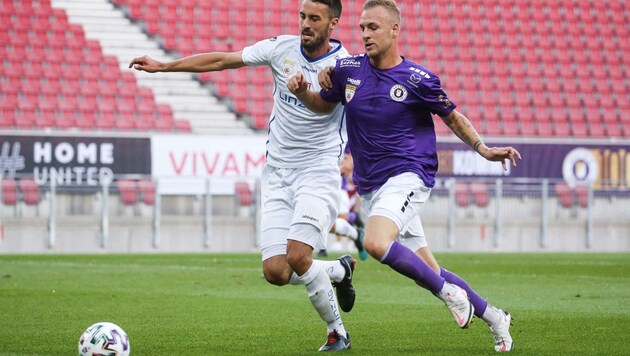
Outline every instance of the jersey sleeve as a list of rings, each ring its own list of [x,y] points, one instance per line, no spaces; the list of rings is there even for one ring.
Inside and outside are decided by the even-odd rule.
[[[274,37],[272,38],[260,41],[250,46],[245,47],[242,52],[242,58],[244,63],[249,66],[255,66],[270,65],[272,56],[276,48],[279,41],[278,37]]]
[[[328,102],[335,102],[333,103],[342,102],[345,106],[344,93],[344,89],[343,85],[345,80],[345,73],[343,73],[343,69],[341,69],[339,64],[341,60],[337,60],[335,68],[331,74],[331,80],[333,84],[333,87],[327,91],[323,90],[324,89],[320,90],[320,95],[322,99]]]
[[[446,93],[441,86],[440,79],[434,75],[427,79],[423,78],[421,87],[419,85],[419,94],[424,102],[431,112],[442,117],[449,115],[457,106],[456,104],[449,99]]]

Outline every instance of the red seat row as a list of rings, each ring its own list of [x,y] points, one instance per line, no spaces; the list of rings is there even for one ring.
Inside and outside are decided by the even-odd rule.
[[[0,128],[39,129],[45,128],[114,131],[144,131],[191,132],[191,126],[187,120],[174,120],[172,109],[168,105],[157,104],[151,89],[138,86],[135,76],[130,72],[121,72],[117,58],[104,55],[99,42],[86,39],[82,26],[70,23],[64,10],[51,8],[50,0],[16,1],[10,0],[2,5],[0,12],[0,89]]]
[[[594,1],[529,1],[517,2],[498,0],[437,2],[425,0],[400,2],[405,30],[400,38],[404,55],[425,65],[440,75],[444,87],[463,110],[479,105],[480,116],[471,116],[485,134],[530,136],[568,134],[597,137],[630,135],[630,100],[627,94],[630,90],[630,48],[628,24],[630,9],[622,0],[607,1],[605,7]],[[146,22],[149,31],[164,38],[166,47],[183,55],[209,51],[237,51],[253,42],[285,33],[297,33],[298,3],[264,0],[253,2],[220,2],[210,7],[201,1],[115,0],[117,4],[128,7],[132,18]],[[244,111],[253,116],[256,127],[264,130],[271,110],[268,97],[255,98],[253,93],[264,93],[267,97],[273,84],[269,73],[254,73],[252,69],[243,69],[236,75],[203,74],[200,79],[215,82],[219,94],[233,99],[237,111]],[[363,4],[359,2],[346,2],[341,20],[333,37],[339,37],[352,54],[363,52],[357,23]],[[559,115],[549,112],[548,107],[569,107],[569,111]],[[449,133],[438,127],[440,133]]]
[[[2,203],[5,205],[15,205],[18,201],[22,201],[27,205],[38,205],[40,201],[40,190],[38,185],[33,178],[23,178],[19,179],[7,178],[3,178],[1,182],[2,196]]]
[[[152,205],[155,203],[156,195],[156,187],[155,182],[149,179],[118,179],[116,182],[116,186],[120,194],[121,202],[125,205],[135,205],[139,202],[142,202],[147,205]]]

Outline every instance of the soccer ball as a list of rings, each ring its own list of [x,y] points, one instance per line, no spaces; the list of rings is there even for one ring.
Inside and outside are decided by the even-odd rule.
[[[108,322],[99,322],[88,327],[79,339],[78,347],[79,355],[84,356],[108,355],[109,356],[128,356],[130,353],[130,345],[128,337],[124,330],[115,324]]]

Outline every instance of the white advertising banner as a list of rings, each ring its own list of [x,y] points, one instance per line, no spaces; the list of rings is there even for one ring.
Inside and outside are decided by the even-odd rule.
[[[204,194],[209,186],[212,194],[233,194],[236,181],[248,181],[252,187],[256,180],[259,179],[265,162],[266,146],[267,135],[234,136],[164,135],[156,135],[151,137],[152,175],[159,180],[159,193],[164,194]]]

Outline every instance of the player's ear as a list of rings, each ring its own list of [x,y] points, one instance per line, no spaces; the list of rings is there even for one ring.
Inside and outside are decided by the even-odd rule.
[[[339,18],[333,18],[330,23],[329,28],[330,26],[330,30],[332,30],[338,26]]]
[[[397,38],[400,31],[400,24],[396,23],[394,23],[392,27],[392,38]]]

